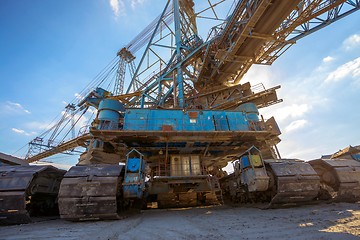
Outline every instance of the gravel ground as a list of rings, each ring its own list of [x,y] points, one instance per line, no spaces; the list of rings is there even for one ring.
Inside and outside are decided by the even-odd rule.
[[[336,203],[331,203],[290,208],[262,210],[255,207],[231,207],[227,206],[200,208],[166,209],[145,210],[138,214],[134,214],[122,220],[89,222],[68,222],[60,219],[50,220],[15,226],[0,226],[0,239],[106,239],[227,239],[327,239],[360,239],[360,204]]]

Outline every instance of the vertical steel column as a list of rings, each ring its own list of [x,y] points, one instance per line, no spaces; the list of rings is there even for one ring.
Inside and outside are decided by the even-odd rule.
[[[166,5],[163,11],[155,28],[150,39],[142,57],[140,61],[132,79],[130,83],[126,93],[129,93],[130,91],[130,89],[133,83],[136,79],[136,77],[144,60],[147,53],[149,49],[156,34],[161,22],[163,21],[163,18],[165,14],[167,9],[170,2],[170,0],[168,0]]]
[[[119,56],[119,60],[118,67],[116,75],[116,80],[114,86],[114,95],[119,95],[123,94],[124,81],[125,77],[126,65],[125,60],[120,57],[122,56]]]
[[[174,16],[175,30],[176,52],[176,56],[177,62],[181,62],[181,46],[182,48],[181,32],[180,11],[179,0],[173,0]],[[184,97],[183,78],[183,74],[182,70],[181,65],[177,67],[177,70],[176,83],[174,78],[174,86],[178,85],[177,86],[178,94],[178,104],[180,108],[184,108]]]

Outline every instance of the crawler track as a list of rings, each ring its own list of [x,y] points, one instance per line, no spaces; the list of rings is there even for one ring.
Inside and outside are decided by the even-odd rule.
[[[50,166],[6,166],[0,168],[0,224],[14,224],[27,223],[32,221],[31,216],[58,215],[58,210],[57,203],[56,201],[61,179],[66,172]]]
[[[76,166],[71,168],[65,175],[60,187],[59,198],[59,208],[61,218],[72,221],[96,220],[115,219],[121,219],[120,213],[123,207],[121,186],[123,166],[115,165],[93,165],[91,166]]]

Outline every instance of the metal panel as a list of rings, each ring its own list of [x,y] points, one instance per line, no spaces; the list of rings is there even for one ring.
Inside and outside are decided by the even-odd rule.
[[[201,175],[201,166],[200,157],[195,155],[192,155],[191,158],[191,169],[192,175]]]
[[[230,130],[235,131],[247,131],[249,128],[246,114],[242,112],[236,111],[191,111],[186,113],[182,110],[165,110],[151,109],[151,112],[147,109],[131,109],[126,112],[125,117],[124,130],[131,130],[162,131],[165,129],[170,129],[173,131],[214,131],[215,129],[219,131],[226,131]]]
[[[213,116],[215,125],[216,131],[228,131],[229,129],[229,124],[227,118],[226,112],[219,111],[221,112],[213,112]]]
[[[200,123],[201,129],[199,130],[205,131],[212,132],[210,131],[215,131],[215,127],[213,119],[213,111],[203,111],[201,115],[200,116]]]
[[[310,164],[305,162],[300,162],[288,160],[284,160],[279,162],[271,162],[267,164],[269,164],[274,175],[275,179],[277,179],[276,194],[271,201],[271,204],[281,204],[303,202],[310,201],[316,198],[319,192],[320,188],[320,178]]]
[[[59,205],[67,206],[60,208],[60,213],[62,218],[69,220],[87,220],[110,219],[115,219],[119,218],[117,211],[117,202],[115,196],[109,197],[100,197],[78,198],[59,198]]]
[[[22,191],[17,191],[15,192],[0,192],[0,213],[12,212],[13,213],[22,214],[27,213],[26,209],[25,198],[25,193]]]
[[[171,156],[170,163],[170,172],[171,176],[180,176],[182,171],[181,168],[181,157],[178,155],[174,155],[176,156]]]
[[[33,173],[21,173],[11,172],[7,174],[1,173],[0,176],[0,191],[8,191],[21,190],[25,191],[27,189],[33,178]]]
[[[61,197],[78,197],[101,196],[116,195],[116,188],[118,176],[108,177],[100,176],[102,177],[95,177],[91,178],[91,181],[88,177],[68,178],[64,178],[61,184],[60,192],[59,193]]]
[[[1,167],[0,172],[0,191],[19,190],[26,190],[29,186],[35,176],[40,174],[44,172],[44,174],[53,174],[54,178],[62,176],[66,172],[63,170],[59,170],[51,166],[4,166],[6,167]],[[47,178],[50,182],[52,178]],[[46,184],[47,185],[50,183]]]
[[[265,168],[259,168],[251,169],[253,168],[249,168],[244,170],[242,177],[242,181],[247,187],[249,192],[267,191],[269,184],[269,178],[267,175]]]
[[[271,166],[276,176],[280,177],[283,176],[289,176],[308,175],[317,175],[315,171],[311,166],[310,164],[303,162],[298,162],[292,161],[294,162],[278,162],[270,163]]]
[[[190,176],[201,175],[201,164],[200,157],[196,155],[172,155],[170,161],[170,175],[173,176]]]
[[[108,219],[115,219],[119,218],[118,211],[118,202],[121,200],[116,198],[120,195],[121,176],[120,175],[124,166],[112,165],[98,165],[96,166],[80,166],[72,167],[61,183],[59,194],[59,207],[61,218],[69,220],[85,220]]]
[[[75,166],[70,169],[65,175],[65,177],[76,177],[95,176],[119,176],[121,171],[122,171],[123,167],[122,165],[93,165],[89,166]]]
[[[246,118],[246,117],[245,113],[241,112],[228,112],[225,114],[227,114],[229,125],[231,131],[248,131],[249,129],[249,124]]]
[[[124,119],[124,130],[148,130],[148,126],[147,125],[148,121],[148,117],[149,111],[148,109],[129,109],[131,110],[127,110]]]
[[[182,169],[181,175],[184,176],[189,176],[191,175],[191,171],[190,164],[191,166],[190,157],[188,156],[182,156],[181,159],[181,171]]]
[[[360,168],[360,162],[354,161],[355,160],[345,159],[333,159],[331,160],[323,160],[324,162],[330,166],[335,167],[343,167],[347,166],[358,167]]]

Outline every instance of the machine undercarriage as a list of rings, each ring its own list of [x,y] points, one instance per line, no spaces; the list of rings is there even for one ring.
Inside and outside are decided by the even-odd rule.
[[[326,160],[322,159],[314,160],[307,162],[295,159],[282,159],[262,160],[260,151],[255,157],[260,156],[258,162],[254,162],[247,165],[238,160],[234,163],[235,172],[228,176],[224,177],[221,181],[224,193],[232,202],[245,204],[246,203],[267,202],[269,208],[310,203],[321,200],[339,201],[346,202],[356,202],[360,200],[359,189],[360,185],[359,178],[359,171],[360,163],[352,160],[338,159],[330,159]]]
[[[114,90],[106,90],[97,85],[75,104],[69,104],[61,120],[54,127],[47,144],[43,144],[43,138],[35,138],[30,146],[40,146],[41,151],[33,155],[33,148],[29,149],[28,162],[32,162],[82,146],[87,149],[80,155],[78,164],[66,172],[50,167],[24,167],[0,168],[0,220],[5,223],[31,221],[30,216],[59,209],[60,218],[72,221],[120,219],[127,210],[151,207],[164,208],[224,204],[224,198],[240,204],[259,202],[267,203],[269,207],[280,207],[323,200],[346,201],[360,201],[360,162],[339,153],[328,159],[320,159],[307,162],[296,159],[281,159],[276,146],[280,141],[280,130],[273,116],[265,120],[258,110],[283,101],[277,97],[278,86],[267,89],[261,84],[238,83],[253,64],[270,64],[299,39],[360,8],[360,4],[347,1],[291,1],[281,0],[267,1],[257,0],[235,1],[228,14],[221,20],[216,13],[214,19],[221,22],[210,29],[206,40],[199,37],[196,20],[205,11],[215,12],[215,7],[225,1],[219,1],[202,10],[195,11],[194,1],[188,0],[167,1],[164,11],[132,42],[118,52],[119,61],[110,69],[117,69]],[[72,122],[71,131],[79,120],[67,120],[77,116],[83,116],[89,108],[96,109],[96,115],[87,131],[57,145],[52,145],[64,122]],[[328,19],[305,31],[299,30],[302,25],[310,26],[310,20],[328,13]],[[134,54],[143,43],[148,43],[136,67]],[[231,162],[235,171],[228,175],[223,169]],[[128,88],[124,93],[124,81],[128,77],[130,81]],[[130,69],[130,75],[125,74],[126,67]],[[336,17],[329,13],[338,10]]]

